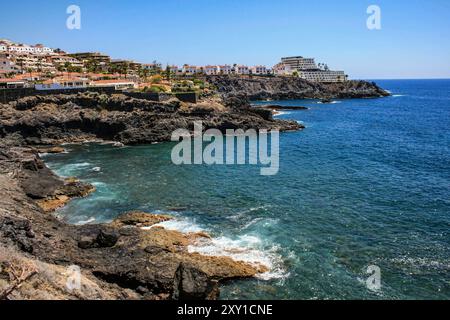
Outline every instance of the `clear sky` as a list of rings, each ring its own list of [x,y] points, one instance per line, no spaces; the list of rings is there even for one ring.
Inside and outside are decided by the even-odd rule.
[[[308,0],[106,0],[22,0],[18,1],[2,1],[0,12],[0,37],[31,44],[40,43],[71,52],[82,51],[99,51],[117,58],[133,59],[140,62],[151,62],[156,59],[161,62],[181,65],[185,63],[198,64],[240,63],[249,65],[262,64],[273,66],[282,56],[297,55],[316,58],[317,62],[326,62],[333,69],[343,69],[353,78],[379,79],[386,78],[450,78],[450,0]],[[66,28],[67,8],[71,3],[81,7],[81,30],[70,30]],[[368,30],[366,26],[367,15],[366,10],[371,3],[381,7],[381,30]]]

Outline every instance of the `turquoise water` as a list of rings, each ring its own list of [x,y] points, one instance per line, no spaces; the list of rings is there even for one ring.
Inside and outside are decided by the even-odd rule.
[[[222,298],[239,299],[449,299],[450,295],[450,80],[408,81],[376,81],[393,93],[392,97],[377,99],[342,100],[332,104],[319,104],[316,100],[276,101],[277,104],[308,106],[308,111],[289,111],[278,117],[302,121],[307,126],[303,132],[283,133],[280,137],[280,170],[278,175],[265,177],[259,174],[259,166],[175,166],[170,161],[171,143],[121,148],[103,145],[68,146],[70,153],[44,157],[50,167],[63,176],[77,176],[96,185],[98,191],[86,199],[75,200],[57,214],[70,223],[102,222],[110,220],[123,211],[138,209],[154,212],[171,213],[177,217],[176,221],[168,223],[165,227],[188,231],[206,230],[214,236],[214,241],[190,249],[207,254],[224,254],[251,262],[261,262],[271,267],[271,271],[257,279],[229,283],[222,288]],[[381,290],[372,293],[365,285],[368,265],[378,265],[381,270]]]

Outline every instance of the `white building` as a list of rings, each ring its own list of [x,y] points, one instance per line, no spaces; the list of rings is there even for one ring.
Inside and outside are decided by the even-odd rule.
[[[158,63],[154,62],[156,63],[146,64],[142,64],[142,69],[151,71],[155,71],[155,72],[163,70],[162,69],[162,64],[160,63]]]
[[[1,44],[0,42],[0,52],[4,52],[8,51],[7,46],[5,44]]]
[[[220,72],[220,68],[221,67],[217,66],[208,65],[204,67],[203,70],[206,75],[218,75]]]
[[[327,83],[336,82],[342,82],[346,81],[348,77],[345,73],[344,71],[340,71],[320,70],[318,71],[300,71],[299,73],[299,77],[306,80],[313,82],[329,82]]]
[[[219,73],[225,75],[229,75],[233,73],[233,67],[229,65],[223,65],[219,66]]]
[[[34,53],[37,54],[41,54],[50,55],[54,54],[54,50],[48,47],[46,47],[40,44],[38,44],[36,45],[31,47],[34,49]]]
[[[0,71],[2,71],[8,73],[17,73],[21,71],[21,69],[12,58],[9,54],[4,54],[0,55]]]
[[[202,68],[200,67],[188,65],[184,65],[182,70],[183,74],[188,75],[192,75],[197,74],[202,72]]]
[[[41,84],[36,84],[35,87],[36,90],[53,90],[72,89],[76,89],[85,88],[89,85],[89,80],[85,78],[69,77],[63,77],[61,78],[57,78],[45,81]]]
[[[70,56],[62,55],[53,55],[55,56],[51,56],[50,59],[55,66],[64,66],[67,64],[72,65],[70,66],[82,68],[84,67],[84,64],[80,61],[77,59]]]
[[[175,65],[170,65],[168,66],[170,73],[177,74],[179,71],[179,67]]]
[[[90,83],[91,88],[92,87],[113,87],[117,90],[131,89],[136,88],[138,87],[136,83],[133,81],[125,79],[118,79],[116,80],[104,80],[94,81]]]
[[[294,75],[306,80],[313,82],[345,82],[348,78],[344,71],[335,71],[329,70],[327,66],[319,64],[322,67],[318,67],[313,58],[304,58],[300,56],[296,56],[294,57],[285,57],[281,59],[281,63],[274,66],[273,70],[276,75],[287,76],[292,76]]]
[[[273,67],[273,70],[274,74],[279,75],[292,75],[293,71],[289,65],[286,65],[282,63],[279,63]]]
[[[14,58],[17,65],[20,66],[23,71],[30,71],[28,70],[37,71],[52,72],[56,71],[56,69],[51,61],[47,59],[47,56],[40,55],[34,54],[25,54],[14,54]]]
[[[34,46],[30,46],[25,44],[7,44],[3,42],[3,46],[6,46],[8,52],[12,53],[21,54],[42,54],[49,55],[54,54],[54,50],[48,47],[39,44]]]
[[[268,70],[267,69],[265,66],[259,65],[261,66],[254,66],[250,69],[252,74],[257,75],[264,75],[268,74]]]
[[[318,68],[313,58],[304,58],[301,56],[296,56],[294,57],[287,57],[281,58],[281,63],[286,65],[290,67],[290,69],[299,71],[302,70],[314,70],[318,69]]]
[[[10,89],[15,88],[23,88],[27,86],[27,85],[26,81],[17,79],[0,79],[0,88],[4,89],[6,88]]]
[[[246,75],[250,74],[250,70],[248,66],[242,65],[236,65],[234,68],[235,75],[236,74],[242,75]]]

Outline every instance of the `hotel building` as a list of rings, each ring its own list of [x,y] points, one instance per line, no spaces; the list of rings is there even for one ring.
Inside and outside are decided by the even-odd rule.
[[[313,58],[304,58],[301,56],[296,56],[294,57],[286,57],[282,58],[280,63],[274,66],[274,70],[275,74],[283,76],[291,76],[295,74],[300,78],[310,81],[315,82],[345,82],[348,78],[344,71],[333,71],[328,69],[328,67],[318,67]]]

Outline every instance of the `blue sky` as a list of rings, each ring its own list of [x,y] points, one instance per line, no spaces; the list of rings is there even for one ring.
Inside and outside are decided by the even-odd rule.
[[[343,69],[353,78],[379,79],[386,78],[450,78],[450,0],[444,0],[317,0],[313,1],[291,0],[135,0],[46,0],[34,1],[23,0],[19,1],[3,1],[0,13],[0,37],[31,44],[40,43],[72,52],[81,51],[100,51],[117,58],[133,59],[143,63],[157,60],[161,62],[181,65],[185,63],[198,64],[240,63],[274,65],[282,56],[299,55],[316,58],[317,62],[326,62],[333,69]],[[82,14],[82,30],[68,30],[66,26],[66,8],[72,4],[80,6]],[[382,30],[369,31],[366,26],[367,7],[372,4],[380,6],[382,13]]]

